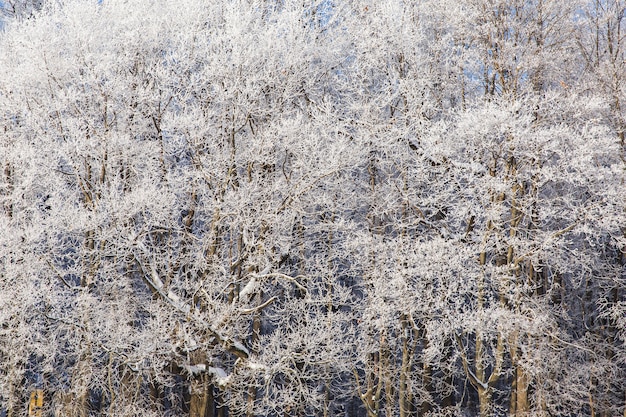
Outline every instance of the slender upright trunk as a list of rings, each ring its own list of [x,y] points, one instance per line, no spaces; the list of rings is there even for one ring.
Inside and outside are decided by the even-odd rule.
[[[213,409],[212,399],[212,387],[208,380],[208,377],[205,373],[192,379],[191,384],[189,417],[209,417]],[[211,394],[208,394],[210,390]]]
[[[402,356],[399,380],[399,417],[408,417],[410,412],[410,405],[412,402],[412,398],[409,383],[412,364],[413,351],[408,334],[411,331],[406,319],[402,319],[402,326],[403,333],[402,344]]]
[[[251,341],[250,345],[254,348],[257,344],[260,336],[261,326],[261,314],[262,313],[258,312],[254,314],[252,325],[252,330]],[[257,391],[253,384],[248,387],[247,407],[246,414],[247,417],[254,417],[254,407],[257,395]],[[258,302],[261,303],[263,296],[262,291],[258,296]]]

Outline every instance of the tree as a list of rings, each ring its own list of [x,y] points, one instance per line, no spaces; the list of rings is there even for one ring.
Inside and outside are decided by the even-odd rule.
[[[43,5],[28,17],[12,19],[0,37],[0,121],[0,208],[0,402],[12,417],[26,413],[23,405],[35,388],[44,390],[46,410],[61,415],[187,415],[191,416],[320,415],[416,416],[475,415],[614,415],[624,412],[623,306],[623,158],[614,88],[606,68],[617,65],[619,53],[602,53],[601,43],[614,52],[619,25],[610,2],[582,4],[561,1],[367,2],[219,2],[209,5],[192,0],[175,3],[73,0]]]

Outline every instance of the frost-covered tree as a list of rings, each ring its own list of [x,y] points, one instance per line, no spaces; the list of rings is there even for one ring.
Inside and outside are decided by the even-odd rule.
[[[556,0],[335,2],[185,1],[179,3],[71,0],[41,4],[7,23],[0,37],[0,289],[0,407],[11,416],[26,415],[28,399],[35,388],[44,390],[44,411],[61,416],[115,415],[294,416],[613,415],[624,413],[624,161],[619,122],[618,77],[616,45],[620,19],[608,2],[579,3]]]

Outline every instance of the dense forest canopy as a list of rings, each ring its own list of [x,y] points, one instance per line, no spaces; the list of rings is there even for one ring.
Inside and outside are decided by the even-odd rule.
[[[440,417],[447,416],[626,416],[626,41],[625,0],[311,0],[179,0],[3,0],[0,45],[0,416],[259,416]]]

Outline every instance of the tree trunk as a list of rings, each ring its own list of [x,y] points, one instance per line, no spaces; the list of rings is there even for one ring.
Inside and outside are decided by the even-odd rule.
[[[191,380],[190,404],[189,417],[209,417],[213,407],[209,400],[211,399],[212,395],[209,395],[209,390],[213,390],[207,380],[207,376],[204,374]]]
[[[491,401],[492,393],[490,387],[485,388],[479,387],[478,390],[480,417],[491,417]]]
[[[402,360],[399,379],[399,413],[400,417],[408,417],[410,411],[411,397],[410,386],[408,382],[410,379],[410,373],[412,365],[412,350],[409,344],[409,339],[406,334],[410,331],[406,322],[406,320],[403,320],[403,324],[405,335],[403,338],[402,353]]]
[[[424,390],[429,394],[433,393],[432,378],[432,368],[429,364],[424,362],[422,365],[422,385]],[[431,398],[424,398],[420,406],[419,413],[420,417],[425,415],[432,410]],[[428,349],[428,339],[426,334],[426,330],[424,326],[420,326],[420,338],[423,344],[423,350]]]
[[[518,364],[515,367],[515,373],[511,390],[511,397],[510,416],[523,417],[528,415],[529,409],[528,391],[529,385],[529,380],[528,375],[524,369]]]
[[[258,313],[254,313],[252,325],[252,330],[250,347],[251,345],[253,349],[256,346],[259,340],[261,329],[261,312],[256,312]],[[257,391],[253,384],[251,384],[248,389],[247,407],[246,416],[249,417],[254,417],[254,408],[257,392]],[[263,297],[263,292],[260,292],[257,297],[258,299],[258,303],[261,304]]]

